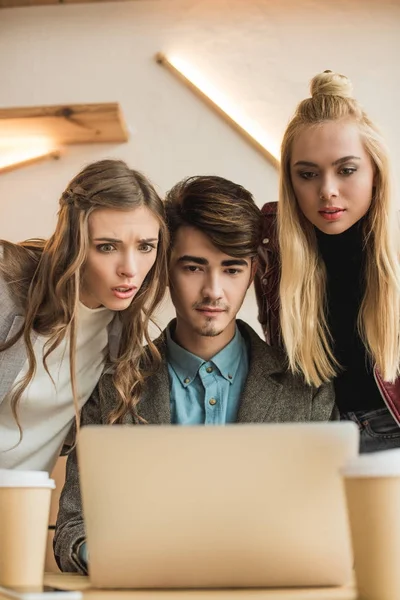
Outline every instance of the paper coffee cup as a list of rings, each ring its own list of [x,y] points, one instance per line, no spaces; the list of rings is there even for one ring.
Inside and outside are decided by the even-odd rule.
[[[347,464],[343,470],[353,546],[357,586],[360,600],[399,600],[400,596],[400,449],[361,455]]]
[[[0,469],[0,585],[13,588],[40,589],[43,584],[44,567],[51,493],[55,486],[54,481],[50,479],[47,472],[37,471],[29,471],[7,470]]]

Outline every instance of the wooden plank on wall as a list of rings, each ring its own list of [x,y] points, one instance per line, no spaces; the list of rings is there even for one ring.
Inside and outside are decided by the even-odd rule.
[[[26,6],[56,5],[59,4],[67,4],[88,3],[101,2],[122,1],[120,0],[0,0],[0,8],[14,8]]]
[[[114,103],[66,105],[0,109],[0,139],[31,136],[42,136],[49,137],[59,144],[110,142],[126,142],[129,137],[119,104]]]

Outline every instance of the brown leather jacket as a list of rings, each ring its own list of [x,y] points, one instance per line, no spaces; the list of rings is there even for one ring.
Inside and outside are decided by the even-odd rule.
[[[259,268],[255,278],[255,286],[259,313],[258,318],[262,326],[267,343],[273,346],[282,346],[279,321],[279,288],[280,266],[279,246],[277,236],[277,202],[272,202],[264,205],[262,209],[263,221],[263,240],[258,252]],[[394,383],[384,382],[375,365],[374,375],[377,386],[387,407],[400,427],[400,376]]]

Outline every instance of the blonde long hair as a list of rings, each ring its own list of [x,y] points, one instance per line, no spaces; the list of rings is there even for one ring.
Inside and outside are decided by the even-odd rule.
[[[20,305],[25,317],[22,328],[8,341],[0,345],[0,351],[5,351],[23,337],[28,359],[28,372],[9,394],[12,411],[22,438],[22,431],[18,417],[19,400],[33,378],[36,370],[36,361],[31,339],[31,330],[48,337],[42,363],[49,374],[45,360],[67,335],[70,341],[70,376],[78,427],[78,398],[75,363],[76,337],[76,317],[79,299],[80,279],[87,255],[89,239],[88,220],[93,211],[100,208],[127,210],[142,206],[146,206],[157,219],[160,226],[159,241],[156,260],[130,306],[115,317],[120,319],[122,332],[118,356],[113,367],[113,377],[120,401],[110,417],[110,422],[120,422],[129,410],[140,419],[136,412],[136,406],[140,399],[146,373],[159,359],[159,353],[149,338],[148,327],[152,314],[164,296],[167,280],[167,251],[169,243],[169,234],[165,223],[163,204],[151,183],[140,173],[130,169],[122,160],[102,160],[87,166],[71,181],[61,197],[57,223],[54,234],[47,240],[33,239],[16,244],[0,240],[3,250],[3,256],[0,263],[0,272],[16,302]],[[144,339],[148,345],[148,350],[144,351]]]
[[[293,141],[305,128],[329,121],[348,119],[356,123],[366,150],[375,168],[375,179],[371,206],[366,216],[363,230],[365,259],[365,289],[358,316],[358,330],[371,360],[377,367],[385,380],[392,382],[400,375],[400,302],[399,231],[391,196],[388,154],[379,132],[358,103],[351,95],[351,84],[345,76],[327,71],[315,76],[311,82],[311,96],[300,103],[286,130],[281,148],[280,196],[278,206],[278,232],[281,258],[280,311],[282,334],[291,370],[303,374],[306,382],[317,386],[333,378],[341,368],[333,354],[331,336],[327,325],[326,306],[326,272],[324,263],[318,252],[316,237],[313,226],[300,211],[291,181],[290,164]]]

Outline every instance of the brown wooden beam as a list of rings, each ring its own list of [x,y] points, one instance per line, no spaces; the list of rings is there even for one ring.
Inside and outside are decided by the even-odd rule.
[[[70,4],[102,2],[122,1],[120,0],[0,0],[0,8],[14,8],[28,6],[54,5],[61,4]]]
[[[96,104],[77,104],[0,109],[0,139],[9,139],[36,136],[43,136],[52,139],[55,144],[64,144],[110,142],[119,143],[126,142],[129,137],[120,107],[118,103],[100,103]]]

